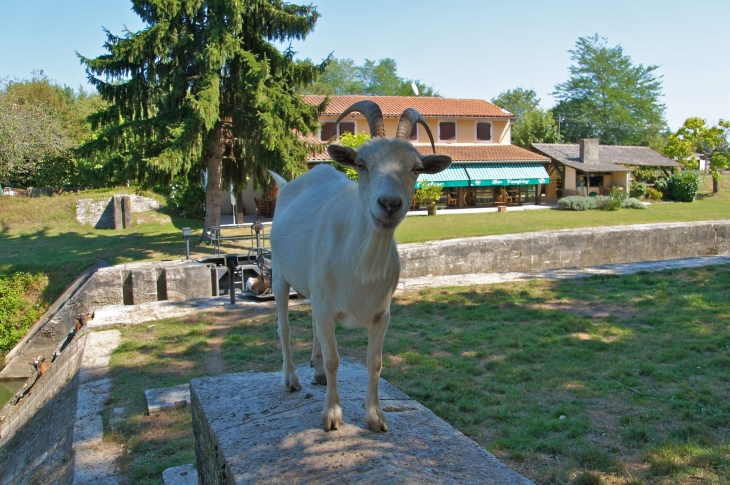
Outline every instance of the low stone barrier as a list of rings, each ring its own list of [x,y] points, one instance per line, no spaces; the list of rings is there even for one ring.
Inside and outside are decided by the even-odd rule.
[[[385,433],[373,433],[365,425],[363,404],[368,375],[367,368],[353,359],[343,358],[337,375],[345,423],[336,431],[324,432],[320,415],[326,387],[313,384],[313,370],[306,364],[296,367],[302,383],[302,391],[291,393],[284,390],[280,373],[245,372],[191,380],[190,385],[196,460],[200,483],[233,485],[258,483],[315,484],[393,484],[397,483],[527,485],[532,483],[503,464],[483,448],[383,379],[380,380],[380,401],[388,421],[389,430]]]
[[[143,212],[153,210],[157,210],[161,208],[160,203],[151,198],[134,195],[116,195],[106,199],[78,199],[76,205],[76,218],[80,223],[90,225],[98,229],[118,229],[131,227],[131,214],[135,212]]]
[[[549,269],[596,266],[608,264],[666,260],[704,256],[730,254],[730,220],[697,222],[649,224],[573,229],[456,239],[414,244],[402,244],[398,246],[402,265],[401,278],[408,278],[478,273],[495,273],[519,271],[539,271]]]

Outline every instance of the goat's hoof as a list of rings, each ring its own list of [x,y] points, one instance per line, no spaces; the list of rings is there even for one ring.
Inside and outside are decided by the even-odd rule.
[[[294,373],[288,374],[285,373],[284,378],[284,386],[288,391],[293,392],[301,390],[301,386],[299,382],[298,376]]]
[[[315,371],[314,378],[316,384],[321,385],[327,385],[327,380],[326,373],[322,372],[323,373],[316,373]]]
[[[343,422],[342,411],[339,405],[335,405],[331,407],[324,409],[322,413],[322,418],[323,426],[325,431],[336,430],[341,426]]]
[[[376,432],[384,432],[388,431],[388,429],[385,416],[379,406],[377,408],[373,408],[369,409],[366,413],[366,421],[371,431]]]

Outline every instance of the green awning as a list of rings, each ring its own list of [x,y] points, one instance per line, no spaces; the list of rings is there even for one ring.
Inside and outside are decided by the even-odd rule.
[[[470,186],[491,186],[524,185],[549,184],[550,180],[547,172],[542,164],[530,163],[491,163],[487,164],[480,163],[476,164],[467,164],[464,166],[468,176]]]
[[[420,174],[417,180],[415,187],[420,189],[422,181],[427,180],[427,181],[441,184],[445,187],[465,187],[469,185],[469,179],[463,165],[452,164],[445,170],[436,174]]]

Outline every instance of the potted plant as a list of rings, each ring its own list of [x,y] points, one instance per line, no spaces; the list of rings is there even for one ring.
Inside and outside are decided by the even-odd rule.
[[[443,187],[443,184],[439,184],[434,182],[423,181],[420,188],[415,191],[415,195],[420,204],[426,205],[428,213],[428,215],[436,215],[437,211],[436,203],[440,200]]]

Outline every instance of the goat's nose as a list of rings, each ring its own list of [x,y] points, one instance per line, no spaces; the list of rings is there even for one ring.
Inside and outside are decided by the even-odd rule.
[[[382,196],[378,198],[378,202],[380,206],[389,216],[401,208],[402,204],[402,200],[398,197],[390,197]]]

